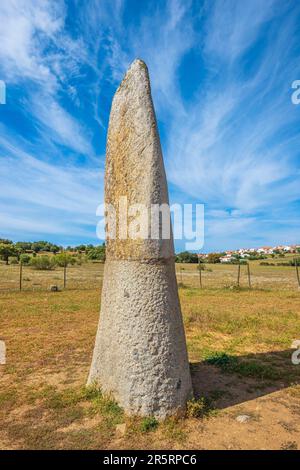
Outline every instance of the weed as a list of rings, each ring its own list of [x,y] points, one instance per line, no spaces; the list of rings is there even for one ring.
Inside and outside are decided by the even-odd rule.
[[[216,414],[216,410],[214,408],[212,400],[207,397],[203,397],[196,399],[194,398],[190,400],[187,404],[187,417],[192,418],[197,418],[197,419],[211,416],[215,414]]]
[[[283,443],[281,447],[281,450],[298,450],[298,446],[296,442],[294,441],[290,441]]]
[[[152,416],[150,416],[142,419],[140,426],[140,430],[144,433],[149,432],[156,430],[159,424],[156,418]]]
[[[187,434],[184,430],[184,422],[181,418],[181,420],[171,417],[165,420],[162,426],[162,430],[165,436],[169,439],[174,440],[177,442],[183,443],[187,438]]]

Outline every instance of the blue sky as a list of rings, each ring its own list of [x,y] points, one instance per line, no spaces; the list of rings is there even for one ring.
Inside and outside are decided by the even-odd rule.
[[[10,0],[0,2],[0,79],[6,82],[6,105],[0,105],[0,236],[18,240],[45,239],[65,245],[83,242],[96,243],[96,207],[102,200],[107,125],[112,97],[128,65],[137,57],[144,59],[149,68],[169,187],[171,203],[205,203],[205,251],[286,243],[300,243],[300,105],[291,104],[292,82],[300,78],[300,2],[296,0],[192,0],[144,0],[56,0]],[[176,242],[177,251],[184,246]]]

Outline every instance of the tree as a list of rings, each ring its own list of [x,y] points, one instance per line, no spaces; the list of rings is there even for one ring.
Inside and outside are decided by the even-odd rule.
[[[8,265],[9,257],[12,256],[18,256],[18,252],[14,246],[13,244],[0,243],[0,258],[6,262],[6,265]]]
[[[208,254],[206,259],[207,263],[213,263],[211,264],[220,263],[221,254],[219,253],[210,253]]]
[[[60,250],[60,247],[59,246],[46,241],[39,241],[31,243],[31,249],[37,253],[41,251],[56,253]]]
[[[183,252],[182,252],[176,255],[175,262],[180,263],[198,263],[198,255],[194,253],[191,253],[187,251]]]
[[[87,253],[87,259],[92,260],[96,260],[104,262],[106,257],[106,255],[105,244],[102,245],[90,248]]]
[[[84,252],[86,251],[86,245],[82,244],[77,246],[74,248],[75,251]]]
[[[20,251],[18,252],[23,253],[28,250],[31,250],[32,243],[30,242],[17,242],[15,245],[15,247]]]
[[[14,243],[10,240],[6,239],[1,239],[0,237],[0,244],[7,244],[11,245]]]
[[[54,258],[55,263],[60,267],[68,266],[69,264],[74,265],[76,262],[76,258],[67,253],[62,253],[57,255]]]
[[[54,244],[50,244],[50,251],[55,254],[59,252],[61,248],[62,247],[58,247],[60,246]]]
[[[20,255],[20,262],[24,265],[28,265],[30,263],[31,257],[30,255],[24,253]]]
[[[36,253],[40,252],[41,251],[49,251],[45,249],[47,242],[40,241],[38,242],[33,242],[31,245],[31,249]]]

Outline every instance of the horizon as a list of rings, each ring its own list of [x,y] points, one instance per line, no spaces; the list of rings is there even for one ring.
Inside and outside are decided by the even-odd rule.
[[[135,0],[102,1],[88,0],[78,9],[76,0],[57,1],[18,0],[0,3],[0,18],[1,22],[0,81],[5,83],[6,102],[0,105],[0,149],[1,163],[0,206],[0,236],[15,241],[39,241],[44,239],[63,246],[85,244],[102,244],[96,236],[97,206],[103,202],[103,190],[106,134],[112,98],[130,64],[138,57],[145,61],[149,70],[153,99],[160,135],[171,204],[205,204],[205,242],[201,252],[220,252],[247,247],[294,245],[299,242],[300,176],[299,139],[298,134],[300,106],[293,103],[293,83],[300,78],[300,4],[291,0],[282,3],[278,0],[239,2],[234,0],[194,1],[172,0],[144,5]],[[183,251],[184,241],[175,241],[175,252]]]
[[[5,239],[0,237],[0,243],[1,245],[1,240],[5,240],[5,242],[22,243],[27,243],[31,244],[38,243],[49,243],[65,250],[68,248],[73,249],[77,248],[81,245],[88,247],[87,246],[91,245],[95,247],[105,245],[105,242],[101,240],[98,240],[97,243],[92,244],[84,243],[80,243],[76,245],[60,245],[56,243],[49,240],[19,240],[13,241],[15,240]],[[287,247],[299,249],[300,247],[300,243],[292,244],[286,243],[284,244],[279,244],[271,246],[256,246],[240,247],[229,250],[219,250],[215,253],[223,253],[243,251],[248,252],[246,251],[254,250],[256,251],[263,248],[268,249],[272,249],[287,248]],[[208,252],[193,250],[186,250],[180,251],[175,249],[175,255],[185,252],[188,252],[192,254],[207,255],[214,252]],[[41,252],[45,252],[45,250],[40,250]]]

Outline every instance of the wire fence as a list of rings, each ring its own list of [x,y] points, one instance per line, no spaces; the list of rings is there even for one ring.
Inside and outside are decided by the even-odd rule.
[[[57,267],[51,270],[33,270],[30,266],[22,265],[7,265],[9,266],[0,265],[0,291],[15,290],[30,291],[41,290],[56,290],[71,289],[75,290],[88,289],[94,289],[100,286],[103,278],[103,269],[104,267],[102,263],[87,263],[80,266]]]
[[[284,289],[291,290],[300,289],[299,266],[262,266],[257,263],[248,263],[246,264],[230,264],[226,265],[220,264],[206,265],[201,265],[203,270],[199,269],[197,265],[192,268],[181,265],[177,266],[177,277],[181,285],[189,287],[210,288],[236,288],[259,289]]]
[[[300,290],[299,266],[263,266],[249,263],[245,265],[235,265],[209,264],[201,265],[202,269],[196,264],[176,264],[176,273],[179,287],[198,288],[202,289],[209,288],[236,288],[259,289],[279,289]],[[61,268],[57,267],[53,270],[35,270],[29,266],[0,264],[0,291],[24,291],[76,289],[96,289],[101,287],[103,278],[104,264],[95,262]]]

